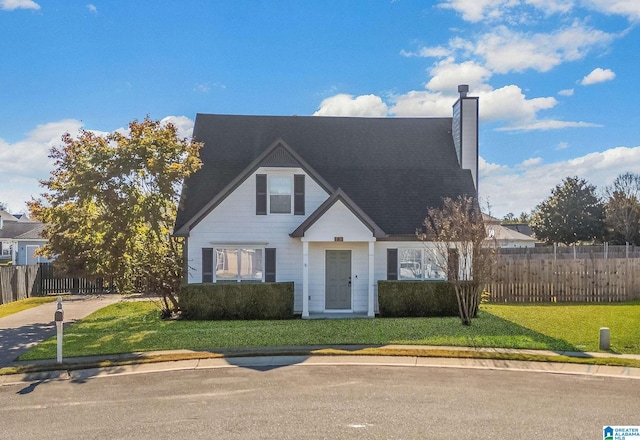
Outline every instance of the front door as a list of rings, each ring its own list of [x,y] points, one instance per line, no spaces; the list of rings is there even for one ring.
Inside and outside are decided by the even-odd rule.
[[[38,257],[35,252],[39,247],[40,246],[28,245],[26,247],[26,264],[29,265],[34,265],[38,263]]]
[[[326,263],[325,284],[326,288],[325,295],[325,308],[337,310],[351,310],[351,250],[326,250]]]

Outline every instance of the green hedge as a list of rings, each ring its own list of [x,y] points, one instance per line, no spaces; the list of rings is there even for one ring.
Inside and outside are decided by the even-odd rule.
[[[293,282],[280,282],[278,283],[228,283],[206,284],[189,284],[182,287],[178,299],[183,316],[187,319],[200,320],[267,319],[293,319],[294,287]]]
[[[459,310],[455,292],[449,283],[445,281],[378,281],[378,294],[380,317],[424,317],[459,316]]]

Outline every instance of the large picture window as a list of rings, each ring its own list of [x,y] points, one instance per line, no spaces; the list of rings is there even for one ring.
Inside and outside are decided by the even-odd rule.
[[[398,280],[442,280],[447,279],[446,271],[439,267],[436,263],[435,257],[431,251],[423,248],[398,249]]]
[[[263,249],[257,248],[216,248],[215,274],[218,281],[262,281],[264,272],[263,255]]]

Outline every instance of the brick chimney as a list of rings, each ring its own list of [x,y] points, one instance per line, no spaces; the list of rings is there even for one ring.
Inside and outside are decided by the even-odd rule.
[[[473,180],[477,193],[478,189],[478,114],[479,107],[478,97],[468,97],[469,85],[458,85],[459,98],[453,106],[453,117],[452,130],[455,148],[459,163],[461,168],[471,170]]]

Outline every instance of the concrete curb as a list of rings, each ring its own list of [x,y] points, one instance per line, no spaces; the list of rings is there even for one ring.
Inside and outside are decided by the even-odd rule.
[[[192,351],[188,350],[164,351],[83,358],[66,358],[62,365],[57,365],[53,359],[29,363],[13,363],[14,367],[32,369],[26,373],[0,375],[0,386],[21,383],[66,380],[81,382],[94,378],[118,375],[149,373],[180,370],[195,370],[221,368],[241,368],[268,369],[292,366],[310,366],[369,365],[407,367],[461,368],[579,375],[633,379],[640,379],[640,368],[619,366],[524,360],[514,360],[490,358],[493,353],[497,358],[501,354],[525,354],[531,356],[547,356],[552,358],[567,355],[580,358],[623,358],[640,359],[637,355],[626,356],[603,353],[561,353],[542,350],[525,350],[449,347],[391,345],[383,347],[387,354],[367,355],[366,351],[375,347],[367,346],[335,346],[251,348],[222,351]],[[472,358],[464,353],[484,353],[487,358]],[[442,357],[437,354],[451,351],[453,356]],[[413,351],[418,354],[405,354]],[[454,357],[457,352],[461,357]]]

